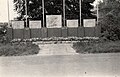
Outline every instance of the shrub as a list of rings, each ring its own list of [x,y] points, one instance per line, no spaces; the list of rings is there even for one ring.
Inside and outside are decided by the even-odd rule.
[[[75,49],[77,53],[115,53],[120,52],[120,41],[114,41],[116,42],[110,41],[108,42],[78,42],[73,44],[73,48]]]
[[[7,24],[3,24],[1,25],[0,26],[0,43],[2,43],[6,42],[6,38],[7,26],[6,28]]]
[[[22,42],[21,43],[7,44],[0,44],[0,56],[19,56],[30,55],[37,54],[39,51],[39,47],[36,45],[29,42],[30,43]]]

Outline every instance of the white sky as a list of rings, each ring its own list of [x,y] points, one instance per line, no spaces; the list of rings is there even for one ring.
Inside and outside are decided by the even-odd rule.
[[[0,0],[0,22],[8,22],[8,9],[7,0]],[[13,0],[8,0],[9,2],[9,8],[10,20],[13,20],[16,15],[16,14],[13,9],[14,9],[13,2]],[[100,1],[101,0],[99,0],[99,1]],[[96,2],[95,3],[96,5]]]
[[[0,22],[8,22],[8,9],[7,0],[0,0]],[[9,2],[9,10],[10,16],[10,20],[14,20],[12,19],[14,18],[16,14],[13,9],[14,8],[13,4],[13,0],[8,0]]]

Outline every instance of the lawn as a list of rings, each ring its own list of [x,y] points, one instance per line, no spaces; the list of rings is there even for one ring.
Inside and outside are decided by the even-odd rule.
[[[78,42],[73,44],[73,48],[77,51],[75,52],[85,54],[88,53],[119,53],[120,51],[120,41],[108,41],[100,42],[90,41],[88,42]]]

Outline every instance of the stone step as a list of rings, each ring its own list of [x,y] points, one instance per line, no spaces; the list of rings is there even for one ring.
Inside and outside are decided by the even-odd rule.
[[[39,44],[40,50],[38,55],[73,55],[77,54],[73,48],[72,49],[72,44]]]

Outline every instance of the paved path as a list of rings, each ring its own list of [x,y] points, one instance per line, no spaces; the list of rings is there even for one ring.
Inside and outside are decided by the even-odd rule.
[[[14,57],[0,57],[0,77],[120,77],[120,53],[115,53],[117,54],[94,54],[72,55],[61,55],[37,56],[32,56]]]
[[[40,48],[39,54],[37,55],[43,55],[41,56],[48,55],[76,55],[77,54],[73,48],[72,49],[72,44],[38,44]]]

